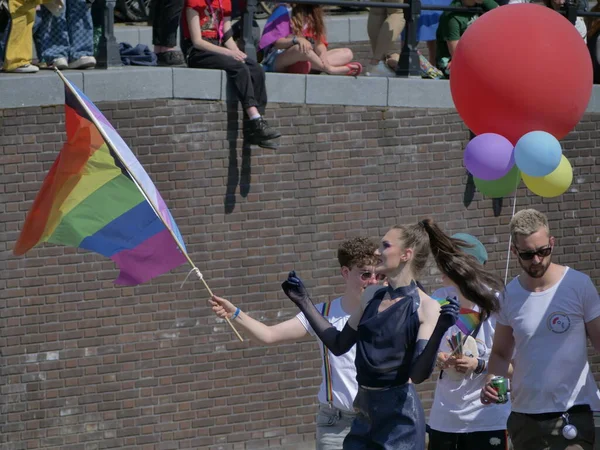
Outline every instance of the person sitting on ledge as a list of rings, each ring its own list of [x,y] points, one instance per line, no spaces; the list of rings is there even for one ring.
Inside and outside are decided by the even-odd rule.
[[[472,12],[446,11],[441,15],[436,35],[437,39],[436,46],[436,53],[437,67],[444,73],[445,77],[450,77],[450,72],[451,61],[461,36],[465,33],[467,29],[481,14]],[[461,7],[474,7],[479,6],[486,12],[499,6],[497,2],[493,0],[454,0],[449,6]]]
[[[232,6],[230,0],[186,0],[182,22],[182,36],[181,47],[189,68],[220,69],[226,72],[229,81],[234,85],[244,110],[244,138],[246,142],[265,148],[277,149],[277,145],[273,140],[282,136],[279,132],[269,126],[263,116],[267,102],[267,95],[264,71],[258,63],[250,59],[237,47],[231,27],[231,14]]]
[[[264,51],[265,56],[262,63],[266,72],[278,72],[299,73],[322,72],[332,75],[339,75],[358,76],[362,71],[362,65],[357,62],[352,62],[353,54],[349,48],[341,48],[329,50],[324,22],[324,15],[322,7],[317,5],[295,4],[290,10],[286,5],[279,5],[271,15],[265,26],[259,45],[259,49]]]

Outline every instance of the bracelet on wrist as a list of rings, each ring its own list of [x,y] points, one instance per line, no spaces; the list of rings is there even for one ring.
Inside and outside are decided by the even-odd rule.
[[[484,359],[478,358],[476,370],[475,368],[474,373],[479,374],[481,374],[486,368],[486,363]]]
[[[294,35],[292,39],[292,46],[296,45],[297,44],[298,44],[297,36]]]
[[[232,320],[236,319],[241,311],[239,307],[237,307],[236,310],[232,316],[231,319]]]

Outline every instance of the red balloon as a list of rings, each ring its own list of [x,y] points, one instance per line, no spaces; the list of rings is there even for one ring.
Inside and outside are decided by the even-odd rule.
[[[451,64],[450,88],[456,109],[465,123],[475,134],[494,133],[504,136],[515,145],[519,138],[531,131],[545,131],[560,139],[566,136],[576,125],[584,114],[591,96],[593,84],[593,72],[590,54],[583,39],[573,25],[564,17],[550,8],[533,4],[514,4],[500,7],[484,14],[471,25],[460,39]]]

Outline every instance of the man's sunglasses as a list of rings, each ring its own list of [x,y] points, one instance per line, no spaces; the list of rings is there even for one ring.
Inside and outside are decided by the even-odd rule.
[[[376,280],[380,282],[385,280],[386,276],[383,274],[376,274],[372,272],[363,272],[361,275],[361,279],[362,281],[366,281],[370,280],[374,275],[376,279]]]
[[[539,258],[544,258],[548,256],[552,253],[552,247],[550,246],[546,246],[548,247],[541,248],[535,251],[527,251],[521,252],[517,250],[518,255],[520,259],[527,261],[533,260],[532,259],[536,256],[541,257]]]

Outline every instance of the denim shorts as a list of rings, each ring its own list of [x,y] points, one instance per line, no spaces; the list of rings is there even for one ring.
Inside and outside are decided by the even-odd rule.
[[[275,62],[278,56],[286,50],[284,49],[275,49],[273,48],[264,58],[261,64],[262,64],[263,68],[265,72],[275,72],[275,67],[274,69]]]

